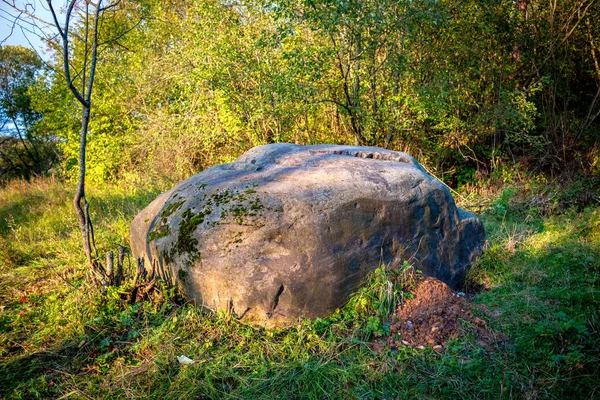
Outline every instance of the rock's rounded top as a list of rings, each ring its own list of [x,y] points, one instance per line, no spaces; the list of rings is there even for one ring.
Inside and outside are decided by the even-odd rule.
[[[337,145],[327,145],[329,144],[307,146],[283,143],[254,147],[239,157],[234,163],[241,163],[254,165],[258,167],[291,166],[295,166],[316,167],[324,165],[328,165],[327,161],[343,156],[374,160],[394,162],[408,164],[422,169],[419,163],[412,157],[406,153],[374,147]]]
[[[180,183],[173,189],[173,193],[181,191],[185,192],[198,185],[210,186],[224,190],[253,185],[256,191],[267,194],[272,193],[283,195],[287,198],[313,198],[316,194],[326,198],[329,192],[352,192],[356,195],[373,193],[379,195],[387,191],[395,197],[408,187],[412,188],[419,185],[423,181],[436,185],[441,184],[438,180],[430,177],[419,163],[412,157],[405,153],[374,147],[334,145],[317,145],[305,146],[285,143],[256,146],[245,153],[233,162],[212,167]]]
[[[153,266],[164,277],[180,285],[189,296],[210,309],[226,309],[238,315],[268,324],[276,322],[288,323],[300,316],[317,317],[340,306],[371,270],[381,263],[398,263],[407,260],[426,273],[455,286],[460,281],[471,262],[480,254],[484,239],[483,225],[476,217],[457,208],[447,188],[438,180],[429,176],[414,158],[404,153],[373,147],[330,145],[303,146],[291,144],[272,144],[253,148],[238,158],[235,162],[212,167],[182,182],[171,190],[161,195],[136,217],[131,228],[132,249],[135,256],[144,258],[147,266]]]

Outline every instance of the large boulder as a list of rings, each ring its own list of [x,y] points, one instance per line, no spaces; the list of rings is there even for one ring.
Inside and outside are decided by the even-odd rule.
[[[304,146],[288,144],[272,144],[251,149],[232,163],[212,167],[182,182],[156,199],[135,218],[131,226],[131,243],[134,256],[140,258],[162,278],[180,286],[188,297],[211,310],[226,310],[241,318],[270,326],[292,323],[299,318],[323,316],[341,306],[365,279],[369,272],[383,263],[394,266],[406,260],[416,268],[455,287],[460,283],[470,265],[481,253],[485,238],[483,225],[477,217],[457,208],[449,191],[440,181],[428,175],[415,159],[407,154],[378,148],[331,145]]]

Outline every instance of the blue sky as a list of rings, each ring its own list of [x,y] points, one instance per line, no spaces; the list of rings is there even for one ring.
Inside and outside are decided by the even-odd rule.
[[[7,2],[16,6],[20,9],[26,10],[41,20],[49,22],[52,21],[52,16],[45,1],[23,0],[0,0],[0,43],[3,45],[19,45],[27,47],[32,47],[43,59],[48,60],[50,57],[40,36],[47,35],[52,35],[54,31],[51,26],[47,26],[42,22],[32,18],[23,14],[19,17],[19,12],[12,8]],[[64,1],[55,2],[55,7],[60,8],[64,6]]]

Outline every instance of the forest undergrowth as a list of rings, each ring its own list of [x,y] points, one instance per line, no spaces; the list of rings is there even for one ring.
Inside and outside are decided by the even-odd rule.
[[[86,275],[85,257],[80,248],[80,234],[70,205],[74,186],[51,178],[12,182],[0,190],[0,398],[270,398],[301,399],[345,398],[554,399],[600,397],[600,199],[598,180],[580,179],[571,183],[518,175],[505,176],[503,180],[463,186],[455,196],[459,205],[481,216],[490,242],[480,262],[472,268],[464,287],[478,319],[505,340],[483,345],[469,327],[470,321],[463,321],[465,335],[447,341],[442,348],[387,345],[384,339],[390,335],[390,318],[399,302],[412,297],[418,275],[407,265],[397,272],[378,267],[367,284],[343,308],[326,318],[300,322],[295,327],[273,330],[245,325],[226,314],[211,314],[185,302],[173,289],[161,286],[145,301],[132,303],[128,295],[132,289],[133,264],[124,263],[127,275],[123,285],[100,291]],[[137,187],[123,183],[88,189],[100,254],[128,244],[129,222],[165,187]],[[181,364],[176,357],[183,355],[193,361]]]

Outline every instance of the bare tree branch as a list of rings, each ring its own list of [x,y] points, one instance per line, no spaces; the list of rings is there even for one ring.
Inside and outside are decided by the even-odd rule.
[[[92,57],[91,61],[90,72],[86,97],[86,101],[89,103],[91,100],[92,88],[95,75],[97,59],[98,39],[98,26],[102,0],[99,0],[94,17],[93,39],[92,48]]]
[[[33,12],[31,12],[26,9],[22,9],[16,6],[15,2],[10,2],[6,0],[0,0],[14,10],[19,12],[21,16],[22,15],[25,15],[36,21],[41,22],[46,25],[49,26],[53,26],[54,24],[39,17]],[[34,24],[32,22],[26,21],[20,18],[20,20],[30,24]]]
[[[62,29],[59,22],[51,0],[46,0],[52,14],[56,28],[61,36],[63,44],[63,59],[65,80],[70,90],[78,101],[83,105],[86,106],[86,100],[73,83],[70,72],[69,49],[69,27],[71,16],[76,0],[71,0],[68,6],[65,19],[65,25]]]

